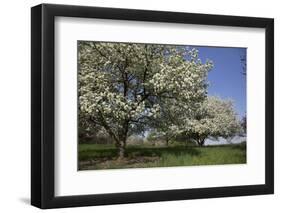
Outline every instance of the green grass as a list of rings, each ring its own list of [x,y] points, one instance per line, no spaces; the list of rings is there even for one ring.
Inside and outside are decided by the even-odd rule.
[[[126,158],[121,161],[117,161],[117,149],[112,145],[88,144],[79,144],[79,151],[78,155],[79,159],[79,170],[100,169],[130,168],[164,167],[179,166],[208,165],[231,164],[242,164],[246,163],[246,143],[241,144],[237,144],[214,146],[199,147],[193,146],[176,146],[164,147],[142,146],[128,146],[126,150]]]

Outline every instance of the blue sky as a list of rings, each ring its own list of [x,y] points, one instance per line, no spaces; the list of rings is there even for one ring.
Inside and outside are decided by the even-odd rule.
[[[241,56],[246,56],[246,48],[235,48],[196,46],[191,46],[199,50],[199,57],[204,64],[207,59],[212,60],[214,65],[213,69],[209,72],[208,79],[209,83],[208,94],[218,96],[224,99],[229,98],[233,100],[234,102],[235,109],[240,118],[245,115],[246,111],[246,76],[242,75],[243,69],[241,61]]]

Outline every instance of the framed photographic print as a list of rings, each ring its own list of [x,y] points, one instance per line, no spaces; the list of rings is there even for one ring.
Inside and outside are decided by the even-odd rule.
[[[32,57],[31,70],[32,107],[31,204],[40,208],[51,208],[174,200],[267,194],[273,193],[274,185],[274,20],[269,18],[261,18],[122,9],[94,7],[43,4],[31,8],[31,21]]]

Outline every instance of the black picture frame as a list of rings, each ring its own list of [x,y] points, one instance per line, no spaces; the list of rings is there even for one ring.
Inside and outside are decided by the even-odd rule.
[[[138,10],[95,7],[42,4],[31,8],[31,113],[31,204],[37,207],[45,209],[50,208],[70,207],[114,204],[148,202],[178,200],[204,198],[215,198],[220,197],[270,194],[274,193],[274,20],[269,18],[260,18],[201,14],[155,11]],[[63,196],[57,197],[54,195],[55,183],[54,157],[55,129],[55,114],[54,55],[54,21],[57,16],[69,17],[92,18],[96,18],[118,20],[126,20],[152,22],[173,23],[191,24],[264,28],[266,33],[265,64],[266,105],[265,132],[266,130],[265,143],[265,184],[256,185],[231,186],[207,188],[152,191],[121,193]]]

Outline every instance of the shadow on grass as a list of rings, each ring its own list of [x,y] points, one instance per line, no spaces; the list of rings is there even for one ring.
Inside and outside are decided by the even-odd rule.
[[[174,155],[176,156],[186,154],[184,155],[196,156],[200,155],[201,152],[197,149],[199,148],[191,147],[178,146],[174,147],[131,147],[129,146],[126,150],[126,157],[128,158],[143,157],[160,157],[163,155],[167,154]],[[95,149],[80,151],[79,154],[79,160],[89,160],[93,158],[105,158],[112,159],[117,158],[118,154],[118,150],[115,148],[106,148],[104,149]]]

